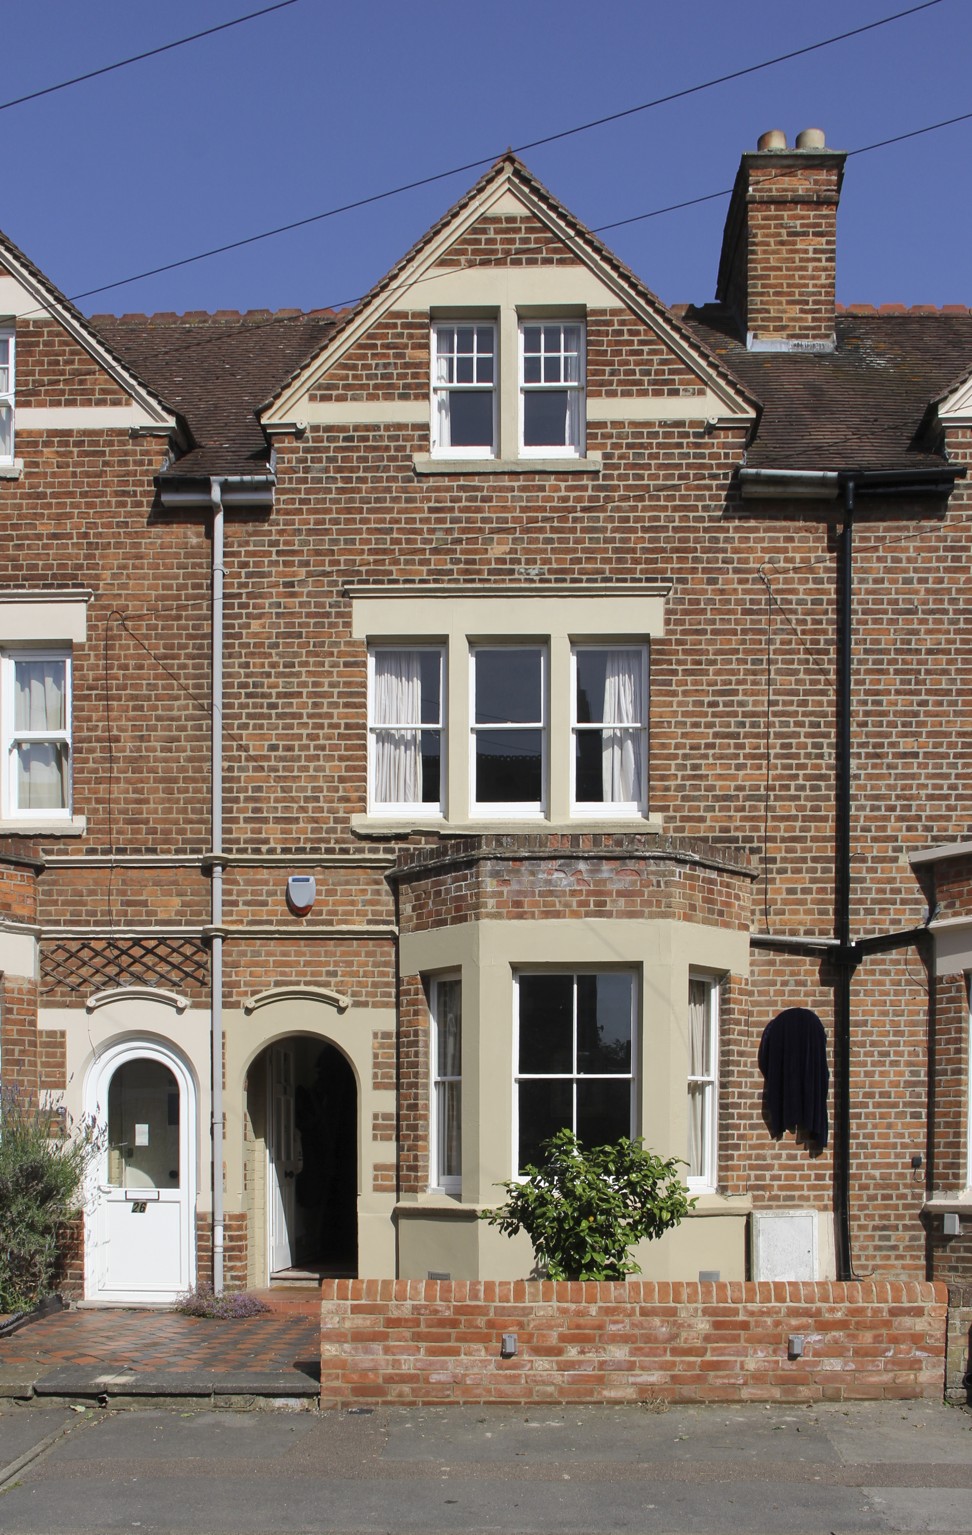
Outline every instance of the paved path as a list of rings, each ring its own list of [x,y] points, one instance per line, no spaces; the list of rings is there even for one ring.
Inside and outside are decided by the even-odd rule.
[[[163,1310],[110,1310],[61,1311],[33,1322],[0,1341],[0,1399],[27,1396],[109,1398],[158,1396],[169,1397],[290,1397],[314,1400],[319,1392],[319,1323],[316,1316],[290,1311],[231,1321],[190,1318]]]
[[[313,1532],[350,1535],[607,1535],[635,1531],[648,1535],[901,1535],[907,1532],[967,1535],[972,1528],[972,1413],[926,1404],[877,1404],[797,1408],[577,1408],[566,1411],[487,1408],[382,1409],[371,1413],[249,1413],[185,1410],[72,1413],[63,1407],[0,1404],[0,1464],[21,1463],[6,1483],[0,1470],[0,1526],[6,1535],[89,1535],[135,1529],[142,1535],[241,1535]],[[31,1435],[41,1453],[29,1460]]]

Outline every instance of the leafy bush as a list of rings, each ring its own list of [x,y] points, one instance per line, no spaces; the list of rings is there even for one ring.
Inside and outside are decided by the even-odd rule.
[[[562,1130],[541,1145],[542,1159],[539,1166],[527,1165],[525,1180],[501,1183],[509,1196],[503,1206],[481,1212],[483,1218],[511,1237],[524,1229],[533,1243],[537,1269],[543,1276],[558,1280],[617,1280],[641,1271],[628,1250],[638,1240],[656,1238],[679,1224],[694,1203],[678,1175],[679,1159],[664,1160],[647,1151],[640,1140],[621,1139],[613,1144],[584,1149],[572,1131]]]
[[[257,1297],[245,1292],[216,1294],[208,1282],[200,1282],[176,1301],[174,1310],[188,1316],[221,1320],[246,1318],[269,1312],[271,1308]]]
[[[80,1213],[86,1173],[103,1142],[94,1122],[84,1122],[73,1131],[62,1112],[16,1086],[0,1086],[0,1313],[27,1310],[50,1290],[58,1255],[58,1242],[65,1224]]]

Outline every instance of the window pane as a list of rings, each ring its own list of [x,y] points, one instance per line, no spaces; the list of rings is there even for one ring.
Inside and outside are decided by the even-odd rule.
[[[542,730],[489,730],[476,731],[475,799],[481,803],[541,803],[543,795]]]
[[[436,989],[437,1071],[437,1076],[454,1077],[461,1074],[461,980],[457,979],[438,981]]]
[[[538,1160],[540,1144],[561,1129],[572,1127],[572,1107],[573,1089],[570,1082],[552,1080],[523,1082],[519,1083],[519,1133],[518,1170],[522,1171],[527,1164]]]
[[[607,972],[595,975],[578,975],[577,980],[577,1069],[579,1073],[631,1073],[631,1037],[632,983],[630,975]]]
[[[436,651],[419,651],[418,656],[420,683],[420,723],[437,725],[441,724],[441,654]]]
[[[475,653],[475,720],[477,724],[508,723],[540,723],[543,718],[542,691],[542,651],[537,648],[521,648],[506,647],[499,649],[478,648]]]
[[[524,1073],[570,1073],[573,1068],[573,978],[569,975],[522,975],[519,980],[519,1072]]]
[[[422,803],[437,804],[441,801],[441,739],[439,731],[422,731],[421,736],[421,753],[422,775],[420,790]]]
[[[461,1084],[457,1081],[439,1083],[437,1091],[438,1151],[438,1178],[461,1177]]]
[[[602,768],[603,746],[601,731],[585,731],[577,733],[575,740],[575,793],[578,802],[603,803],[603,772]]]
[[[631,1134],[631,1086],[628,1078],[612,1081],[601,1079],[587,1080],[581,1077],[577,1083],[577,1136],[585,1147],[605,1145]]]
[[[449,396],[449,445],[454,447],[477,446],[491,448],[493,441],[493,391],[468,390],[451,392]]]
[[[63,659],[15,660],[15,730],[53,731],[66,729],[66,664]]]
[[[5,402],[0,402],[0,456],[9,457],[12,453],[13,427],[13,412]]]
[[[32,743],[20,746],[17,751],[17,809],[60,810],[68,809],[68,747],[63,744]]]
[[[576,719],[578,723],[601,723],[604,719],[605,676],[609,652],[605,649],[578,649],[575,654],[576,668]]]
[[[690,1084],[688,1096],[688,1119],[687,1176],[698,1178],[708,1176],[708,1151],[705,1143],[706,1117],[706,1103],[707,1095],[710,1090],[706,1085]]]
[[[573,413],[569,401],[569,392],[564,390],[545,390],[523,394],[524,430],[524,446],[573,446],[571,422]]]
[[[178,1084],[172,1072],[162,1063],[144,1059],[125,1062],[112,1075],[108,1095],[109,1181],[113,1186],[134,1189],[176,1189],[180,1183],[179,1128],[180,1097]]]

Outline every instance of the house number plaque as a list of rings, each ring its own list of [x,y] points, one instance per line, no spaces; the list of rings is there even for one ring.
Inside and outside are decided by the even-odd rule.
[[[147,1201],[133,1201],[131,1205],[131,1210],[133,1214],[144,1214],[147,1210]]]

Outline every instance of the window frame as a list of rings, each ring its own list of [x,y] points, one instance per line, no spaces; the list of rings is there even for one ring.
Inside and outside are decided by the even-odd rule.
[[[639,969],[631,965],[608,966],[598,965],[582,965],[575,968],[523,965],[513,970],[513,1064],[511,1168],[513,1181],[521,1181],[524,1177],[519,1161],[520,1131],[520,1086],[522,1082],[541,1081],[569,1081],[572,1085],[572,1125],[561,1127],[576,1130],[577,1120],[576,1086],[579,1080],[627,1080],[629,1085],[629,1109],[627,1137],[633,1139],[638,1135],[638,1091],[640,1074],[639,1027]],[[592,1073],[577,1071],[577,978],[607,974],[627,976],[630,982],[630,1067],[628,1073]],[[523,976],[570,976],[573,982],[572,1057],[573,1070],[569,1073],[525,1073],[520,1071],[520,984]]]
[[[619,639],[615,641],[576,641],[571,644],[570,663],[570,730],[569,739],[570,809],[572,818],[611,819],[627,817],[643,819],[648,815],[648,794],[650,695],[650,647],[647,641]],[[623,728],[637,729],[641,752],[642,778],[642,798],[636,801],[595,801],[579,800],[577,793],[577,738],[579,733],[604,733],[605,729],[618,727],[599,723],[579,722],[577,718],[578,692],[578,656],[581,652],[610,651],[630,650],[641,655],[641,696],[639,701],[640,723]]]
[[[367,678],[367,750],[368,806],[370,815],[393,818],[403,817],[442,820],[446,817],[449,725],[447,704],[448,646],[442,642],[426,641],[403,643],[382,640],[368,645]],[[423,730],[438,730],[440,776],[438,801],[382,801],[377,798],[376,769],[376,737],[379,730],[389,728],[375,721],[375,660],[377,653],[394,651],[437,655],[439,660],[439,725],[423,725],[420,719],[414,726],[402,726],[402,730],[417,729],[420,739]]]
[[[457,970],[433,976],[428,980],[428,990],[430,1021],[429,1176],[429,1189],[461,1198],[462,1186],[462,1058],[463,1036],[462,1016],[463,1006],[461,971]],[[446,985],[458,986],[459,1006],[459,1071],[457,1075],[445,1075],[439,1072],[440,1002],[440,988]],[[443,1149],[441,1141],[444,1126],[440,1089],[455,1083],[458,1087],[459,1172],[445,1174],[442,1169]]]
[[[688,1113],[686,1128],[690,1133],[692,1092],[693,1087],[701,1090],[703,1096],[701,1172],[693,1175],[688,1157],[690,1149],[687,1132],[686,1157],[688,1170],[685,1181],[691,1193],[715,1192],[718,1181],[718,1116],[721,978],[692,969],[688,979],[688,1006],[691,1006],[692,986],[697,985],[706,988],[706,1016],[705,1023],[709,1072],[692,1074],[690,1028],[687,1032],[687,1097]]]
[[[0,690],[2,697],[0,708],[0,727],[2,731],[2,797],[3,819],[8,822],[55,823],[70,822],[73,817],[73,702],[72,651],[69,646],[4,647],[0,648]],[[63,729],[51,731],[18,731],[15,724],[16,664],[25,661],[58,661],[64,663],[65,723]],[[43,744],[48,742],[66,746],[66,804],[61,807],[20,807],[17,802],[17,784],[16,755],[19,744]]]
[[[499,456],[500,376],[499,327],[496,318],[458,317],[445,316],[432,319],[430,325],[430,456],[434,458],[478,460],[493,459]],[[491,444],[455,445],[441,441],[439,400],[443,396],[455,392],[485,394],[488,387],[476,381],[468,383],[440,383],[436,376],[439,353],[439,333],[448,330],[457,331],[463,328],[475,330],[489,329],[492,336],[493,376],[488,388],[491,399]],[[474,349],[473,356],[479,356],[478,351]]]
[[[549,801],[550,739],[550,702],[549,695],[550,661],[548,640],[531,638],[522,640],[492,638],[468,641],[468,695],[469,774],[468,801],[470,817],[477,820],[529,819],[534,820],[546,818]],[[476,723],[476,656],[486,650],[534,650],[540,655],[540,684],[541,718],[539,722]],[[539,801],[479,801],[476,796],[477,782],[476,732],[488,730],[539,730],[541,741],[541,793]]]
[[[13,464],[15,460],[15,439],[16,343],[15,330],[11,327],[0,324],[0,347],[6,342],[7,350],[7,360],[5,364],[0,359],[0,369],[7,368],[7,388],[0,388],[0,411],[6,405],[9,411],[10,431],[9,452],[3,449],[0,437],[0,464]]]
[[[586,450],[586,321],[578,318],[561,318],[556,316],[531,318],[520,315],[518,319],[518,454],[521,459],[583,458]],[[574,381],[528,382],[525,377],[525,332],[532,327],[542,329],[559,325],[562,333],[570,327],[577,330],[578,379]],[[560,444],[527,444],[525,440],[526,430],[526,401],[529,394],[564,392],[575,397],[576,442]],[[567,356],[562,335],[559,356]]]

